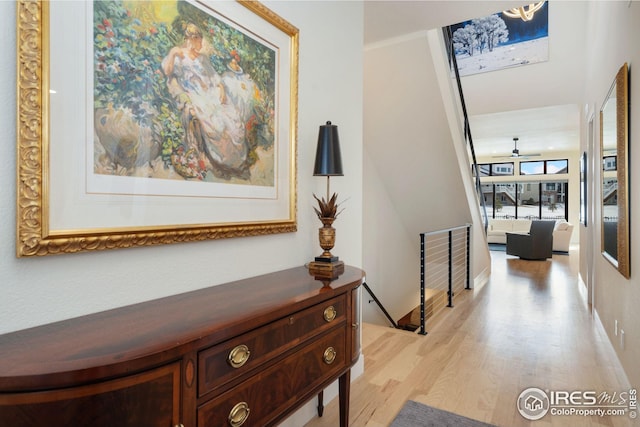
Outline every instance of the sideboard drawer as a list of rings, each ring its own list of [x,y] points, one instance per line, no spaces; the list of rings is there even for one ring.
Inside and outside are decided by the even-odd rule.
[[[345,328],[339,328],[314,341],[282,361],[253,376],[222,395],[205,403],[198,408],[197,427],[227,427],[231,425],[247,427],[264,427],[273,424],[276,416],[291,408],[292,404],[299,401],[305,391],[315,389],[327,380],[333,377],[347,366],[345,349],[346,337]],[[235,418],[235,424],[230,423],[230,417]],[[242,422],[246,415],[246,422]]]
[[[237,379],[254,368],[308,339],[346,321],[346,301],[347,295],[342,295],[273,322],[255,330],[223,343],[200,352],[198,359],[198,391],[199,397],[220,388],[233,379]]]

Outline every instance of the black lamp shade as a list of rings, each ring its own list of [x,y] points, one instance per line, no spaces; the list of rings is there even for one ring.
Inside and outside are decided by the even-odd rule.
[[[343,176],[341,156],[337,125],[332,125],[330,121],[326,121],[326,125],[320,125],[314,170],[314,176]]]

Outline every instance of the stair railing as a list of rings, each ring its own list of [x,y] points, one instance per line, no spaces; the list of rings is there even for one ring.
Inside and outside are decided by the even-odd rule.
[[[431,298],[437,299],[439,294],[444,294],[446,289],[447,307],[453,308],[453,301],[456,291],[462,288],[470,290],[470,269],[471,224],[435,231],[420,233],[420,331],[420,335],[426,335],[425,325],[426,321],[426,291],[427,287],[433,291],[436,296]],[[435,304],[432,299],[431,304]]]
[[[472,159],[472,169],[475,182],[476,192],[484,223],[485,234],[488,227],[488,219],[486,205],[480,179],[480,170],[477,161],[470,128],[469,120],[456,58],[453,40],[453,35],[451,26],[443,27],[444,42],[447,49],[447,53],[449,60],[450,67],[454,73],[457,85],[464,121],[464,135],[470,151]]]
[[[398,324],[396,323],[386,309],[381,302],[377,297],[375,294],[367,284],[365,281],[363,284],[364,289],[369,293],[373,300],[378,306],[392,326],[397,329],[399,328]]]

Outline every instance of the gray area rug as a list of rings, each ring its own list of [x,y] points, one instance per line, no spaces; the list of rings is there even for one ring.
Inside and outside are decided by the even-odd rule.
[[[434,408],[414,401],[407,401],[392,423],[390,427],[496,427],[489,424],[458,415],[453,413]]]

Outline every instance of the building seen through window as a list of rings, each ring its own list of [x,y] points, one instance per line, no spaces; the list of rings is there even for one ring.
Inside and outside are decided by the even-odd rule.
[[[482,184],[482,190],[488,217],[494,218],[513,219],[511,218],[542,219],[549,220],[568,219],[568,199],[567,195],[568,181],[555,181],[553,182],[499,183],[488,183]]]
[[[487,215],[491,218],[500,218],[509,219],[518,218],[552,220],[568,219],[568,180],[556,180],[550,177],[541,177],[539,181],[518,182],[516,178],[514,181],[494,181],[493,177],[508,176],[521,175],[556,175],[568,173],[568,159],[520,161],[517,168],[513,162],[479,164],[478,169],[480,173],[482,193],[487,211]]]
[[[612,156],[607,156],[603,157],[603,170],[606,171],[616,171],[617,169],[617,156],[615,155],[610,155]]]

